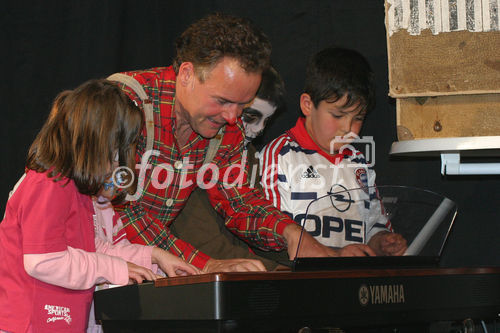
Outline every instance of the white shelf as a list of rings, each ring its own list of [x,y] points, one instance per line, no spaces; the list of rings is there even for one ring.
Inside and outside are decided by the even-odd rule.
[[[461,175],[465,174],[470,175],[500,174],[500,163],[460,163],[460,156],[500,157],[500,136],[479,136],[477,137],[464,137],[442,138],[411,140],[394,142],[391,147],[390,154],[400,156],[440,156],[442,161],[441,172],[444,176],[446,174]]]
[[[412,140],[394,142],[391,147],[390,154],[393,155],[412,155],[429,156],[438,155],[444,152],[458,152],[471,153],[472,155],[483,156],[500,156],[500,136],[479,136],[475,137],[465,137],[439,138]]]

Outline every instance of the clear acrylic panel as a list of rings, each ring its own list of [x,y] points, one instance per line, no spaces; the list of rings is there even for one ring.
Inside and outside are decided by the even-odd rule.
[[[452,200],[434,192],[413,187],[401,186],[377,186],[338,191],[319,198],[310,203],[304,216],[300,223],[303,228],[301,238],[295,258],[305,257],[301,254],[302,236],[306,231],[321,243],[329,247],[338,248],[354,243],[361,243],[366,244],[373,235],[383,230],[388,230],[400,234],[406,239],[408,247],[404,256],[421,256],[439,258],[441,254],[458,209]]]

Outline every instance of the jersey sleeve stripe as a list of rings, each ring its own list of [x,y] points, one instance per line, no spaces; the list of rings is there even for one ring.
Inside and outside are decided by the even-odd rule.
[[[264,149],[262,156],[263,160],[262,171],[262,175],[261,179],[265,194],[267,199],[271,201],[276,208],[281,209],[281,199],[280,194],[278,190],[278,163],[279,153],[284,144],[287,142],[287,135],[282,135],[269,143]]]

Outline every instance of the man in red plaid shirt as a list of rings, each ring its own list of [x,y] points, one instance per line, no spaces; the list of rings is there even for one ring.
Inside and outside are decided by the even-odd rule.
[[[244,134],[240,117],[244,106],[252,101],[260,84],[262,71],[270,65],[271,45],[266,36],[244,19],[213,13],[190,26],[176,41],[176,57],[172,66],[125,73],[139,82],[149,97],[144,103],[153,103],[154,137],[152,151],[146,151],[146,129],[138,145],[136,159],[145,176],[144,184],[139,184],[140,197],[117,207],[130,242],[155,245],[168,250],[207,272],[236,271],[257,271],[266,269],[260,261],[248,259],[232,259],[220,260],[211,258],[170,233],[169,226],[184,206],[191,192],[198,186],[206,189],[211,203],[218,213],[225,217],[226,226],[239,237],[259,248],[277,251],[287,249],[290,257],[295,256],[301,232],[301,228],[267,201],[259,191],[249,187],[242,159]],[[337,252],[322,245],[305,233],[301,241],[301,256],[334,256]],[[211,161],[205,161],[210,139],[218,135],[221,139],[216,153]],[[122,84],[122,88],[141,108],[143,102],[132,89]]]

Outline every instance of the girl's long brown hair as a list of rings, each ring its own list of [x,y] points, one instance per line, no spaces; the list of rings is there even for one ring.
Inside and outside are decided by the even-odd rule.
[[[118,87],[113,83],[104,79],[87,81],[75,89],[59,93],[54,102],[49,117],[30,147],[27,159],[27,168],[39,172],[48,171],[48,176],[57,181],[64,177],[74,181],[80,193],[90,195],[96,195],[110,174],[116,151],[118,151],[120,165],[135,170],[135,146],[143,124],[142,113]],[[132,193],[136,189],[132,186],[127,189]]]

